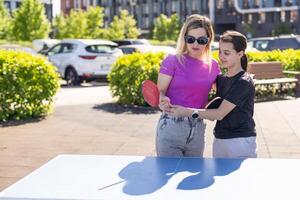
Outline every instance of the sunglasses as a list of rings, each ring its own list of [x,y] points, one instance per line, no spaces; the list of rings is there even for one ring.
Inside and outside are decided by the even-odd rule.
[[[191,44],[193,44],[196,40],[198,44],[201,45],[206,45],[208,42],[208,38],[206,37],[200,37],[196,38],[193,36],[186,35],[184,38],[186,43]]]

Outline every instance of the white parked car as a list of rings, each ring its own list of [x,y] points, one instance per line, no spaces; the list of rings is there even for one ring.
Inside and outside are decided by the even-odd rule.
[[[154,45],[126,45],[122,46],[119,46],[119,47],[123,52],[125,54],[130,54],[136,52],[145,53],[150,52],[155,53],[159,52],[163,52],[167,54],[175,54],[176,49],[175,48],[170,46]]]
[[[113,64],[119,56],[123,55],[122,51],[117,48],[117,44],[107,40],[74,39],[65,39],[50,49],[44,54],[48,56],[49,61],[53,63],[57,67],[61,77],[67,81],[67,85],[77,85],[84,81],[91,81],[100,78],[105,78],[109,72]]]
[[[33,40],[33,42],[32,42],[34,50],[38,52],[41,51],[45,52],[45,51],[49,49],[60,42],[60,40],[54,39],[35,39],[37,40]]]

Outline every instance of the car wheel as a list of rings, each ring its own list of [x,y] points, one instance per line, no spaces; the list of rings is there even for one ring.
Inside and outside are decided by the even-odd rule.
[[[68,68],[66,72],[65,80],[66,80],[68,86],[75,86],[80,85],[80,79],[75,69],[73,68]]]

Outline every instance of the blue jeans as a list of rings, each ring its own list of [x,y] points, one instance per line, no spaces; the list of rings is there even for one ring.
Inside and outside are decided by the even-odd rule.
[[[257,148],[256,137],[252,136],[254,137],[244,137],[228,139],[222,139],[214,138],[213,145],[213,157],[220,158],[256,158],[257,156]]]
[[[156,138],[156,148],[157,156],[162,157],[183,157],[181,156],[190,157],[203,157],[204,145],[205,147],[204,136],[205,128],[206,126],[202,119],[193,119],[189,117],[173,117],[169,115],[163,113],[161,116],[157,125]]]

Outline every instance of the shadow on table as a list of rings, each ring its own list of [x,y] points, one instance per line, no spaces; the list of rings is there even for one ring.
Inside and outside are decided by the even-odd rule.
[[[181,171],[188,171],[192,173],[196,173],[196,174],[186,177],[178,184],[177,189],[186,190],[193,190],[202,189],[211,186],[215,181],[215,176],[225,176],[239,169],[242,163],[245,159],[204,159],[190,158],[181,160],[181,163],[177,170],[176,174]]]
[[[184,190],[193,190],[206,188],[212,185],[215,181],[214,176],[225,176],[239,169],[244,159],[212,159],[190,158],[181,159],[179,158],[159,158],[147,157],[141,162],[134,162],[129,164],[119,172],[120,178],[124,179],[125,183],[123,188],[123,192],[129,195],[143,195],[152,193],[161,188],[176,174],[183,172],[190,172],[194,174],[183,178],[181,182],[177,185],[177,189]]]

